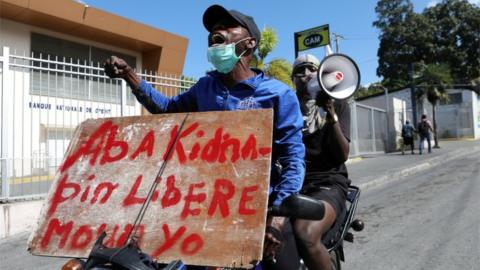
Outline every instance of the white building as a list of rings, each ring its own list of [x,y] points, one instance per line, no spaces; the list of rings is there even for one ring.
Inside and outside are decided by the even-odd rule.
[[[101,10],[70,0],[32,0],[28,1],[0,0],[0,113],[1,185],[0,200],[11,197],[20,197],[45,193],[56,169],[62,160],[72,134],[77,125],[88,118],[124,116],[142,114],[142,109],[124,83],[119,80],[111,80],[104,76],[102,62],[111,55],[116,55],[121,57],[138,70],[147,70],[162,74],[166,73],[171,74],[168,78],[164,76],[143,76],[167,94],[178,92],[183,86],[179,78],[183,68],[188,40],[183,37],[111,14]]]
[[[439,138],[480,138],[480,96],[474,92],[469,90],[448,90],[449,102],[444,104],[443,103],[436,106],[436,113],[437,131]],[[389,132],[390,143],[388,149],[393,150],[398,149],[402,125],[407,119],[413,122],[412,110],[411,93],[410,88],[391,91],[386,95],[383,93],[363,98],[356,99],[358,103],[380,108],[388,110]],[[417,102],[417,121],[419,121],[422,114],[426,114],[431,121],[433,113],[431,104],[425,99],[423,102]]]

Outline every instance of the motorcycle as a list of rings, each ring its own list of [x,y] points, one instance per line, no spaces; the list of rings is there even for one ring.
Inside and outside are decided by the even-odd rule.
[[[96,241],[86,261],[79,258],[72,259],[62,266],[61,270],[106,270],[110,269],[127,270],[185,270],[186,267],[181,260],[175,260],[166,265],[155,262],[149,255],[142,252],[134,240],[119,248],[109,248],[103,245],[103,241],[106,236],[104,231]],[[285,199],[280,206],[275,206],[269,207],[267,211],[269,215],[291,217],[314,220],[319,220],[323,218],[324,214],[324,205],[319,201],[304,195],[296,194]]]
[[[347,209],[342,213],[340,213],[337,219],[338,222],[322,237],[322,242],[329,252],[330,258],[331,269],[336,270],[341,270],[341,263],[345,261],[345,257],[343,249],[344,241],[350,242],[354,242],[354,236],[351,230],[360,231],[364,229],[364,222],[358,219],[354,219],[360,195],[360,189],[355,186],[350,186],[347,195]],[[293,250],[297,247],[290,242],[295,242],[291,228],[288,228],[284,233],[285,237],[288,237],[289,246],[280,259],[283,262],[278,262],[275,260],[265,261],[263,267],[258,267],[254,270],[269,269],[285,269],[306,270],[307,268],[299,254]],[[276,263],[279,263],[283,266],[275,266]],[[286,257],[288,253],[288,258]]]
[[[345,262],[345,257],[343,249],[343,245],[344,241],[353,243],[354,239],[354,234],[349,230],[352,229],[357,232],[364,230],[364,222],[359,219],[354,219],[360,195],[360,190],[358,187],[350,185],[347,196],[348,209],[339,217],[344,219],[339,228],[334,228],[325,234],[322,240],[329,252],[332,270],[341,270],[341,262]],[[305,265],[302,262],[302,269],[306,269]]]

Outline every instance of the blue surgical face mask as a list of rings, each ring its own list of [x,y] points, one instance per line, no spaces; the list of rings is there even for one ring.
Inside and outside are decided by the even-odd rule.
[[[235,50],[238,43],[245,40],[251,37],[247,37],[234,43],[223,45],[215,45],[208,48],[207,55],[208,61],[213,64],[217,71],[226,74],[233,70],[235,65],[246,51],[246,50],[239,55],[241,56],[237,56]]]

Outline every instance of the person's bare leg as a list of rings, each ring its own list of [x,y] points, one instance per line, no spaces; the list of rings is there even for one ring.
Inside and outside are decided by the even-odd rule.
[[[306,220],[300,219],[296,220],[294,224],[294,229],[297,240],[297,244],[300,254],[309,270],[331,270],[330,257],[328,251],[321,241],[322,236],[330,229],[336,218],[336,214],[333,208],[329,203],[322,201],[325,205],[325,215],[323,219],[319,221]]]

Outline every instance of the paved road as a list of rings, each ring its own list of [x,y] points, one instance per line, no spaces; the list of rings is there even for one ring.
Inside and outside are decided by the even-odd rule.
[[[67,261],[67,259],[63,259],[47,257],[31,256],[26,250],[28,235],[27,233],[23,233],[1,240],[0,241],[0,269],[5,270],[24,270],[28,269],[43,270],[60,270],[63,263]]]
[[[440,141],[441,148],[435,148],[431,154],[418,155],[418,150],[414,156],[410,154],[402,155],[398,152],[394,152],[386,154],[367,156],[357,159],[352,160],[353,162],[347,165],[348,171],[353,184],[358,185],[364,190],[380,185],[386,184],[416,173],[434,166],[443,164],[450,161],[461,157],[461,156],[475,152],[480,152],[480,140],[458,140],[454,141]]]
[[[356,234],[356,244],[346,243],[346,261],[344,269],[458,269],[480,269],[480,215],[478,211],[480,207],[480,150],[480,141],[476,141],[442,142],[442,148],[434,150],[432,155],[402,156],[396,153],[366,158],[359,162],[348,165],[354,183],[365,187],[360,203],[358,216],[366,221],[366,230]],[[27,234],[20,234],[0,241],[0,269],[34,269],[41,270],[59,269],[66,259],[30,256],[26,250]],[[430,172],[426,173],[418,172],[428,167]],[[413,172],[407,173],[413,167]]]
[[[480,269],[480,153],[476,152],[451,161],[440,166],[433,167],[429,170],[389,184],[370,189],[362,195],[357,216],[362,218],[366,224],[365,230],[356,234],[356,240],[354,244],[346,243],[346,261],[344,269],[368,270],[381,269]]]

